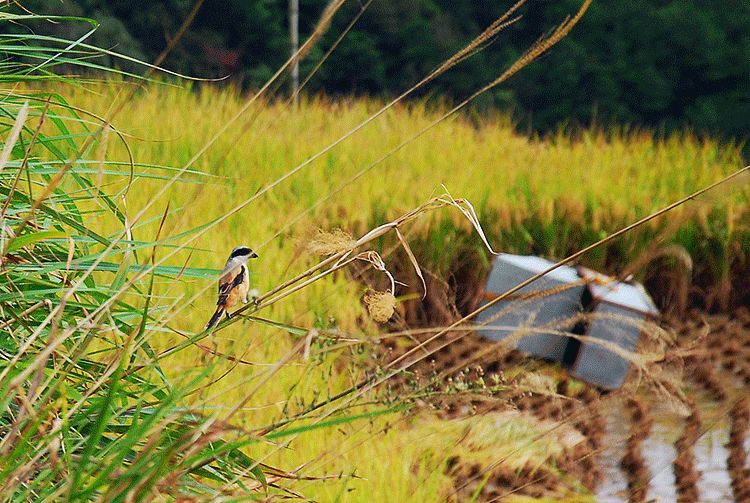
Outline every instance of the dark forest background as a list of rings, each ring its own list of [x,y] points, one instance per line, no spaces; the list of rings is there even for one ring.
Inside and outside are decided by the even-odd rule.
[[[595,0],[580,24],[560,45],[499,89],[485,96],[477,105],[511,111],[520,128],[546,132],[561,125],[574,126],[621,124],[650,127],[665,132],[685,128],[729,138],[745,139],[750,131],[750,0]],[[388,96],[404,90],[473,38],[515,2],[479,0],[375,0],[305,89],[310,93]],[[285,61],[289,53],[287,0],[207,0],[189,31],[164,64],[167,68],[197,77],[222,77],[250,89],[259,87]],[[35,0],[22,3],[36,12],[89,16],[102,23],[91,43],[151,61],[166,45],[192,7],[193,0]],[[461,99],[496,76],[534,41],[579,7],[580,0],[531,0],[520,10],[524,17],[484,49],[426,89],[428,96]],[[300,75],[305,76],[358,12],[364,0],[351,0],[338,12],[330,29],[303,62]],[[310,33],[327,1],[300,0],[300,31],[302,40]],[[48,34],[70,29],[69,23],[51,24],[37,28]]]

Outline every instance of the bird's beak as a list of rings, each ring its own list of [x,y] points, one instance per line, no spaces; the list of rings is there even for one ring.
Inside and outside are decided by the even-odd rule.
[[[252,252],[250,253],[249,258],[258,258],[257,252],[256,254],[254,251],[250,251]]]

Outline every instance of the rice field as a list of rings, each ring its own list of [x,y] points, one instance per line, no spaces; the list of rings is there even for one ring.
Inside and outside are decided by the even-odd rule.
[[[252,199],[251,203],[218,224],[193,244],[221,255],[235,243],[247,242],[262,254],[258,288],[275,283],[305,266],[304,259],[286,268],[317,230],[340,228],[354,235],[390,220],[445,191],[472,201],[495,248],[505,252],[537,253],[550,257],[564,256],[742,167],[739,147],[685,134],[661,139],[646,131],[586,132],[573,136],[564,132],[539,139],[516,134],[506,117],[463,116],[446,120],[410,142],[444,110],[421,103],[399,105],[257,198],[254,194],[345,135],[383,105],[371,100],[311,98],[295,111],[281,102],[255,104],[214,141],[217,130],[234,116],[248,97],[211,87],[188,89],[154,85],[143,90],[116,119],[116,127],[128,135],[133,157],[143,163],[189,168],[202,174],[198,187],[185,183],[165,197],[180,216],[171,220],[174,232],[209,221]],[[678,209],[584,259],[590,265],[604,269],[622,266],[650,248],[677,243],[691,255],[698,272],[708,274],[713,285],[729,279],[730,269],[748,254],[748,188],[742,177]],[[116,88],[96,85],[68,90],[69,99],[84,108],[104,113]],[[439,212],[407,229],[416,236],[439,233],[441,221],[468,230],[468,224],[458,212]],[[127,199],[133,213],[149,200],[149,180],[143,178]],[[126,160],[122,142],[111,136],[106,150],[109,159]],[[221,266],[213,254],[194,254],[191,265]],[[431,249],[431,266],[440,267],[452,249]],[[358,312],[354,307],[344,315],[336,298],[336,311],[342,323]],[[165,203],[152,205],[151,216],[160,215]]]
[[[398,105],[309,164],[304,162],[350,131],[384,105],[375,99],[305,98],[296,109],[281,102],[255,102],[237,121],[231,121],[249,97],[230,88],[150,84],[139,91],[112,123],[121,138],[110,132],[92,156],[124,164],[92,166],[90,176],[123,207],[134,240],[166,240],[156,259],[176,268],[220,269],[230,250],[240,243],[252,247],[261,257],[251,265],[253,287],[264,293],[319,261],[308,247],[319,231],[341,229],[356,237],[445,192],[472,202],[493,247],[498,251],[540,254],[558,259],[742,167],[739,147],[685,134],[660,139],[645,131],[561,133],[534,139],[515,132],[507,117],[469,114],[449,119],[421,134],[445,109],[422,102]],[[511,469],[552,464],[566,439],[545,432],[549,427],[525,415],[469,418],[460,423],[441,421],[423,407],[380,415],[366,415],[401,402],[400,392],[383,389],[363,395],[348,412],[363,419],[282,437],[245,451],[269,465],[304,476],[283,486],[316,501],[435,501],[453,498],[454,489],[445,467],[453,455],[506,462]],[[167,377],[178,381],[211,364],[214,383],[184,401],[221,420],[230,412],[233,423],[254,432],[336,394],[360,380],[373,363],[386,328],[371,320],[361,300],[367,286],[343,271],[318,281],[258,314],[263,317],[307,330],[314,328],[342,333],[346,344],[314,343],[309,355],[298,354],[276,369],[277,362],[305,337],[245,319],[162,361]],[[750,246],[750,190],[745,179],[690,203],[628,235],[599,252],[584,258],[586,264],[614,273],[647,252],[678,243],[692,256],[696,272],[712,290],[705,295],[710,309],[739,300],[731,282],[746,273]],[[185,340],[178,334],[199,333],[215,308],[215,282],[208,275],[157,281],[153,308],[169,328],[154,333],[152,345],[163,350]],[[440,275],[450,274],[451,260],[468,239],[487,259],[488,253],[471,237],[471,224],[455,209],[445,208],[428,213],[401,229],[423,267]],[[102,117],[130,83],[94,84],[54,89],[70,103]],[[101,212],[95,201],[86,201],[88,223],[105,235],[122,229],[120,223]],[[421,295],[421,286],[411,280],[396,291],[400,300]],[[385,239],[373,243],[390,267],[394,240]],[[585,491],[571,483],[569,501],[586,501]],[[160,176],[169,176],[186,167],[177,184],[168,187]],[[383,282],[383,276],[368,270],[364,280]],[[136,163],[133,178],[127,165],[129,151]],[[307,425],[331,419],[322,414]]]

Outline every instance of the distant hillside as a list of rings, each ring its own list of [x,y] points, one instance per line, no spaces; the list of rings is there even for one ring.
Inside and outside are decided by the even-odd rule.
[[[623,0],[616,2],[594,2],[579,27],[549,55],[512,79],[507,85],[486,96],[479,106],[497,106],[513,111],[520,127],[543,131],[560,125],[617,124],[645,125],[669,131],[681,127],[744,139],[750,130],[750,2],[739,0]],[[401,91],[453,53],[507,9],[514,2],[431,0],[375,0],[308,85],[309,92],[388,95]],[[167,60],[166,67],[196,76],[227,76],[249,88],[260,86],[289,55],[286,2],[282,0],[206,0],[190,31]],[[187,0],[159,0],[151,1],[99,0],[63,1],[29,0],[22,3],[33,10],[92,16],[102,23],[94,38],[98,44],[151,60],[162,50],[194,3]],[[533,41],[578,8],[579,0],[530,0],[521,9],[522,19],[473,57],[434,83],[426,92],[453,98],[461,98],[498,74]],[[328,32],[302,65],[303,78],[344,30],[365,2],[346,2]],[[310,33],[326,1],[300,0],[302,35]],[[34,28],[45,31],[70,30],[68,23]]]

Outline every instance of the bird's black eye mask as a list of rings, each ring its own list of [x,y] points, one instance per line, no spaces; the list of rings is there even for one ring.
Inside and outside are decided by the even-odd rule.
[[[257,258],[257,254],[250,249],[251,248],[244,247],[240,247],[232,252],[229,258],[231,259],[234,258],[242,256],[247,256],[250,258]]]

